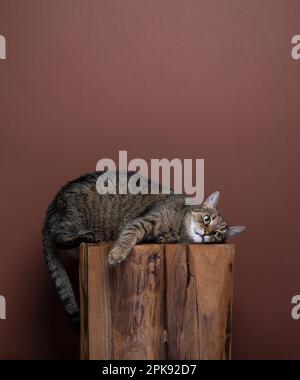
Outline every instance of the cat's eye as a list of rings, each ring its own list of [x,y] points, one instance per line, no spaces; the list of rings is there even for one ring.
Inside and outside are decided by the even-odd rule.
[[[223,233],[222,233],[218,231],[218,232],[215,233],[215,237],[220,240],[223,238]]]
[[[204,215],[203,220],[203,221],[205,225],[209,225],[211,221],[211,217],[208,215]]]

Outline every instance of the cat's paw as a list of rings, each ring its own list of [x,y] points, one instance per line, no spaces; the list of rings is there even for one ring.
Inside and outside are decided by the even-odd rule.
[[[109,265],[113,266],[120,263],[125,260],[128,255],[128,252],[120,247],[117,246],[113,248],[108,255],[108,261]]]

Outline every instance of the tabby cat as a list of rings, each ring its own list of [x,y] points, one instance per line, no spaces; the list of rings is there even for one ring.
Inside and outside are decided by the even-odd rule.
[[[240,226],[230,227],[225,223],[216,207],[219,197],[219,192],[215,192],[204,202],[197,206],[186,205],[184,195],[162,193],[162,187],[158,185],[160,192],[156,194],[107,194],[101,195],[97,192],[96,185],[97,178],[104,172],[96,172],[82,176],[62,187],[48,208],[43,230],[43,240],[45,257],[50,274],[54,281],[60,298],[73,322],[79,323],[79,310],[70,281],[64,268],[58,258],[57,252],[59,248],[75,248],[82,242],[90,243],[95,242],[114,241],[114,245],[108,256],[109,265],[115,265],[126,259],[134,245],[144,242],[169,243],[183,242],[192,243],[224,243],[228,238],[241,232],[246,227]],[[128,173],[128,180],[135,173]],[[146,181],[146,185],[150,190],[150,182]],[[117,184],[119,183],[117,174]]]

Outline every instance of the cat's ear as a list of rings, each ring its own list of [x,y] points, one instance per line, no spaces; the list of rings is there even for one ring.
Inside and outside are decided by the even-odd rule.
[[[216,208],[218,202],[220,197],[220,192],[218,191],[216,191],[213,193],[205,200],[204,205],[210,208]]]
[[[244,226],[232,226],[231,228],[230,226],[227,232],[227,237],[231,237],[236,235],[240,233],[246,229],[246,227]]]

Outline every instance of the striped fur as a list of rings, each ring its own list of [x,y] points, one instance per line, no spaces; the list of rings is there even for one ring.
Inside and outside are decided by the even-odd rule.
[[[215,192],[206,202],[198,206],[186,206],[184,195],[162,194],[159,184],[159,194],[114,194],[108,194],[100,195],[96,189],[96,183],[98,176],[104,172],[95,172],[81,177],[67,184],[59,191],[47,210],[43,231],[44,254],[48,268],[62,302],[73,323],[79,322],[79,310],[72,287],[66,272],[59,260],[57,253],[59,248],[75,248],[82,242],[91,242],[115,241],[108,258],[109,264],[114,265],[126,259],[134,245],[144,242],[173,243],[178,242],[211,242],[220,243],[225,241],[230,229],[222,219],[219,212],[215,207],[218,199]],[[205,215],[209,215],[211,219],[211,225],[203,225],[203,219]],[[222,238],[217,238],[215,231],[222,232]],[[128,173],[129,178],[135,173]],[[150,191],[150,181],[147,185]]]

